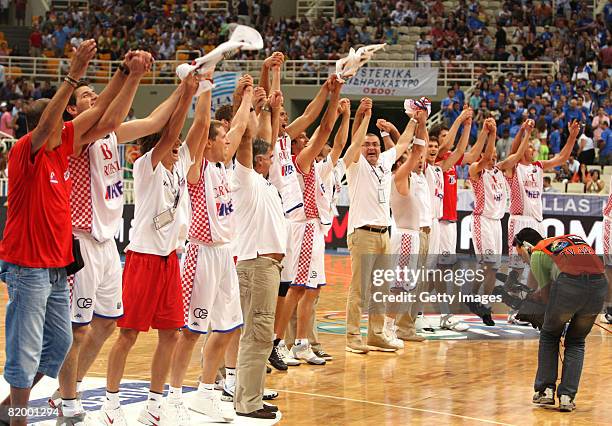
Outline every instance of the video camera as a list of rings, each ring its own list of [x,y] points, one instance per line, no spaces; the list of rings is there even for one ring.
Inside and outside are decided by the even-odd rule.
[[[493,291],[493,294],[501,296],[503,302],[511,308],[518,311],[516,317],[519,320],[527,322],[531,324],[533,328],[540,330],[543,324],[546,309],[546,305],[531,299],[530,296],[534,290],[523,284],[518,279],[518,272],[512,271],[508,275],[501,273],[496,274],[497,280],[504,282],[504,286],[496,286]]]

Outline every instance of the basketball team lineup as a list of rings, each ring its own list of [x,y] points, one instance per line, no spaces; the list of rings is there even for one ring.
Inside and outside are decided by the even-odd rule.
[[[262,35],[250,27],[238,25],[228,40],[203,57],[177,67],[178,86],[145,118],[125,121],[143,78],[155,62],[149,51],[129,51],[100,94],[83,78],[97,48],[94,39],[81,42],[54,97],[35,101],[27,112],[28,132],[9,150],[7,219],[0,251],[6,322],[0,424],[112,425],[289,424],[453,424],[612,423],[612,410],[608,404],[612,323],[612,194],[603,209],[604,253],[597,253],[585,236],[553,233],[543,225],[543,174],[568,162],[583,128],[579,120],[569,122],[560,153],[538,162],[532,140],[535,120],[524,119],[506,158],[497,158],[497,123],[487,117],[473,144],[469,143],[474,111],[466,104],[450,127],[429,123],[433,106],[427,97],[404,100],[405,125],[376,116],[373,100],[341,97],[342,87],[383,45],[365,46],[342,59],[300,115],[291,119],[285,110],[282,83],[285,53],[273,52],[264,62],[257,82],[249,73],[239,77],[231,104],[213,108],[211,97],[216,67],[230,51],[263,49]],[[133,167],[134,218],[126,253],[119,253],[115,239],[124,211],[124,176],[119,161],[119,145],[138,140],[140,154]],[[467,165],[474,202],[471,218],[472,257],[457,253],[458,203],[457,170]],[[347,256],[325,250],[341,191],[348,193]],[[192,101],[196,108],[187,132],[182,132]],[[502,232],[502,219],[509,212],[508,229]]]

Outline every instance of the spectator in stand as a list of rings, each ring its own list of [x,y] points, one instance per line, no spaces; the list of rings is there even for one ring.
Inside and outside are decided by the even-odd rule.
[[[592,123],[593,129],[594,139],[597,143],[601,140],[601,136],[604,130],[604,124],[606,124],[606,128],[608,128],[610,123],[609,116],[605,113],[604,109],[600,107],[596,116],[593,118]]]
[[[14,128],[13,117],[11,113],[8,109],[8,105],[7,102],[2,102],[0,105],[0,131],[14,138]]]
[[[557,170],[556,175],[556,181],[566,183],[570,180],[573,175],[569,168],[569,164],[566,162]]]
[[[603,124],[603,130],[601,134],[601,139],[598,144],[600,150],[599,153],[599,164],[604,165],[608,165],[612,164],[612,131],[609,126],[605,121]]]
[[[513,140],[510,136],[508,128],[505,128],[502,133],[502,137],[498,141],[496,145],[497,157],[498,161],[502,161],[506,159],[510,152],[511,147]]]
[[[39,27],[36,23],[33,27],[32,32],[29,37],[30,55],[34,57],[41,56],[42,52],[43,43],[42,38],[42,34],[39,29]]]
[[[589,182],[585,183],[585,193],[598,194],[604,192],[605,186],[605,182],[601,178],[600,171],[596,169],[592,169],[590,172],[590,177]]]
[[[593,131],[591,126],[587,124],[583,134],[578,138],[577,145],[578,149],[577,153],[578,157],[578,161],[582,164],[594,164],[595,156],[595,145],[593,139]]]
[[[433,49],[433,45],[431,41],[427,39],[427,33],[423,31],[420,35],[420,39],[416,43],[416,60],[418,61],[431,62],[431,53]]]
[[[550,193],[558,193],[558,189],[557,191],[553,186],[552,188],[551,179],[549,176],[544,176],[543,179],[543,192]]]
[[[571,155],[567,162],[569,171],[571,175],[572,175],[578,172],[580,168],[580,163],[576,158],[574,155]]]

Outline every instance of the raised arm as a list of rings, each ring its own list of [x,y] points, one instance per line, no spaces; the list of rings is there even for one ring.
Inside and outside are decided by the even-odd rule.
[[[511,147],[510,154],[512,154],[516,152],[519,148],[519,146],[523,138],[523,135],[525,131],[525,123],[527,122],[523,122],[517,133],[514,138]]]
[[[438,156],[441,156],[452,149],[459,129],[469,115],[473,117],[473,110],[466,104],[465,104],[461,113],[453,123],[450,128],[444,141],[439,141],[439,145]]]
[[[415,118],[411,119],[405,129],[400,139],[404,138],[410,142],[414,140],[412,147],[407,159],[396,171],[394,177],[398,190],[405,195],[407,194],[407,187],[400,190],[403,182],[407,184],[406,179],[417,166],[420,158],[423,154],[425,150],[425,144],[426,136],[423,134],[427,116],[427,111],[420,111],[415,114]],[[416,131],[418,131],[417,140],[414,137]]]
[[[541,161],[543,169],[546,170],[556,167],[566,162],[569,158],[571,154],[577,139],[578,134],[580,131],[581,124],[575,119],[572,123],[568,124],[569,136],[567,140],[565,145],[561,151],[550,160],[545,160]]]
[[[313,100],[309,104],[302,115],[289,124],[285,129],[290,138],[294,139],[298,137],[300,133],[304,132],[316,119],[319,115],[326,101],[330,88],[330,82],[333,77],[331,75],[322,86]]]
[[[241,85],[243,91],[240,95],[241,101],[237,110],[233,117],[231,127],[227,134],[227,137],[230,144],[228,151],[229,159],[233,156],[241,142],[244,133],[248,124],[250,111],[253,98],[253,81],[251,75],[245,74],[241,79],[242,84]]]
[[[266,92],[266,97],[270,92],[270,79],[269,75],[270,73],[270,69],[276,66],[280,67],[284,61],[284,57],[283,53],[279,52],[274,52],[273,54],[264,60],[260,74],[259,86],[263,87]]]
[[[455,165],[459,160],[465,151],[466,148],[469,141],[470,131],[471,131],[472,119],[471,109],[469,109],[462,124],[463,124],[463,130],[458,144],[454,151],[445,159],[439,162],[438,164],[443,170],[447,170]]]
[[[130,109],[140,81],[145,72],[149,70],[152,63],[152,56],[146,52],[138,52],[126,62],[130,72],[122,88],[116,97],[111,102],[109,106],[100,119],[90,130],[77,141],[76,139],[74,144],[86,145],[104,136],[118,128],[124,120]]]
[[[327,141],[334,127],[336,118],[336,112],[340,97],[340,92],[342,85],[335,77],[330,84],[330,99],[327,108],[320,125],[318,131],[311,139],[307,146],[296,156],[296,164],[303,173],[308,173],[314,161]]]
[[[358,113],[362,115],[359,126],[352,136],[351,144],[345,153],[343,160],[347,168],[351,166],[352,163],[358,162],[361,149],[365,139],[372,113],[371,106],[371,100],[364,98],[361,103],[358,109]]]
[[[487,121],[492,119],[486,119],[480,132],[478,136],[477,141],[473,147],[468,151],[464,155],[462,162],[462,164],[470,164],[478,160],[482,151],[485,146],[485,141],[488,141],[489,132],[486,125]],[[494,118],[492,123],[495,124]],[[496,124],[495,129],[496,131]]]
[[[199,181],[204,153],[209,134],[211,118],[211,90],[201,94],[197,102],[194,114],[194,119],[187,135],[186,142],[190,148],[191,153],[191,146],[196,145],[197,147],[193,157],[196,159],[190,167],[187,177],[189,183],[195,184]],[[192,140],[197,139],[197,141]]]
[[[532,129],[533,131],[534,124],[533,120],[527,120],[525,126],[523,134],[523,139],[517,151],[509,156],[504,160],[496,164],[498,168],[503,171],[508,171],[512,169],[520,162],[524,155],[529,145],[530,141],[530,136]]]
[[[390,122],[384,119],[378,119],[376,123],[377,128],[381,131],[381,136],[386,150],[393,148],[401,136],[397,128]]]
[[[137,140],[141,138],[161,131],[166,125],[176,107],[182,92],[178,85],[174,92],[152,112],[146,118],[133,120],[128,122],[122,123],[116,131],[117,138],[119,143],[124,143]]]
[[[159,163],[172,148],[176,142],[180,134],[182,128],[193,97],[197,91],[198,85],[198,78],[192,73],[181,82],[182,90],[181,97],[167,125],[163,131],[160,140],[153,149],[151,158],[153,169]],[[197,151],[196,140],[189,145],[190,155],[192,158]]]
[[[236,161],[240,163],[244,167],[252,169],[253,167],[253,149],[252,145],[253,143],[254,129],[250,125],[246,128],[242,137],[241,142],[237,150],[236,155]]]
[[[330,155],[333,166],[335,166],[340,157],[348,139],[351,112],[350,109],[350,101],[347,97],[340,100],[338,111],[341,116],[342,114],[342,121],[334,139],[334,143]]]
[[[61,84],[59,88],[44,110],[40,118],[38,123],[32,132],[31,139],[31,152],[35,153],[46,144],[46,150],[52,150],[61,144],[61,134],[63,123],[62,116],[76,85],[67,80],[77,81],[82,78],[86,71],[89,61],[95,56],[96,50],[96,46],[94,40],[87,40],[80,44],[71,61],[70,70],[66,79]]]
[[[366,97],[367,98],[362,98],[355,114],[351,135],[352,137],[356,133],[358,128],[359,128],[364,117],[364,113],[365,109],[372,109],[373,104],[371,99]]]
[[[479,136],[479,141],[482,135],[485,135],[486,143],[486,148],[481,159],[472,162],[469,168],[469,175],[471,179],[476,179],[488,163],[492,159],[495,152],[496,130],[496,125],[494,120],[489,118],[485,120],[483,127]]]

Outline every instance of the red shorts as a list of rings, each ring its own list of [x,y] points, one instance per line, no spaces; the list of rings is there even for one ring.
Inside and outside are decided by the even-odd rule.
[[[173,252],[167,256],[152,255],[128,251],[123,272],[123,293],[124,315],[117,323],[120,328],[127,328],[142,331],[147,331],[151,328],[158,329],[180,329],[184,324],[179,260],[177,254]]]

